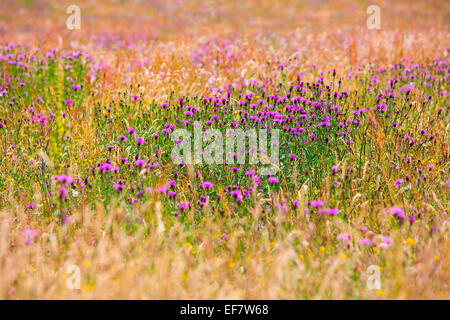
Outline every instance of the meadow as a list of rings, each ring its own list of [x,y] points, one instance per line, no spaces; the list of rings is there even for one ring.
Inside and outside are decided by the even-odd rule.
[[[443,1],[422,1],[416,4],[406,1],[376,1],[381,9],[381,29],[368,30],[366,8],[373,3],[362,1],[178,1],[87,1],[5,0],[0,7],[0,299],[450,299],[449,174],[449,6]],[[215,129],[225,135],[238,129],[279,130],[277,170],[268,175],[261,174],[262,164],[250,163],[250,153],[266,164],[271,148],[235,151],[248,159],[243,163],[186,163],[173,160],[174,132],[181,129],[194,133],[194,122],[202,123],[202,136]],[[66,8],[74,3],[81,8],[81,29],[68,30]]]

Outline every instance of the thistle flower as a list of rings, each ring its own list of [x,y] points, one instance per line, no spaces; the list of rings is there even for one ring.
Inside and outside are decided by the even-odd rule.
[[[339,213],[339,209],[335,208],[331,208],[329,209],[325,209],[325,213],[329,214],[330,215],[337,215]]]
[[[138,167],[142,167],[146,165],[146,162],[144,160],[140,159],[136,161],[135,165]]]
[[[202,186],[205,188],[211,188],[213,187],[213,183],[208,181],[203,181],[205,182],[201,182]]]
[[[392,207],[391,206],[390,211],[393,216],[397,216],[402,222],[405,218],[405,215],[403,209],[402,209],[398,207]]]
[[[277,177],[272,177],[274,176],[268,178],[268,182],[274,184],[279,183],[279,181]]]
[[[25,237],[25,241],[26,245],[31,246],[33,244],[32,240],[37,237],[38,233],[36,230],[30,229],[26,229],[25,231],[24,229],[23,236]]]
[[[118,191],[119,192],[123,190],[125,186],[126,185],[120,184],[116,184],[114,185],[113,186],[114,190]]]
[[[323,204],[324,204],[322,200],[314,200],[310,202],[310,206],[316,208],[323,206]]]

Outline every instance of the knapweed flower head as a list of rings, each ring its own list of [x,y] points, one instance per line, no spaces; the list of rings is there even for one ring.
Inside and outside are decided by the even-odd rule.
[[[390,210],[390,212],[392,215],[398,217],[402,222],[405,218],[404,210],[398,207],[391,207]]]
[[[268,182],[272,184],[277,184],[279,181],[277,177],[272,177],[274,176],[268,178]]]
[[[23,233],[23,237],[24,235],[26,245],[31,246],[33,243],[34,238],[36,238],[38,234],[39,233],[35,230],[31,229],[26,229]]]
[[[310,206],[314,208],[318,208],[323,206],[324,204],[325,203],[321,200],[314,200],[310,202]]]
[[[330,215],[337,215],[339,213],[339,209],[335,208],[328,208],[330,209],[325,209],[325,213],[329,214]]]
[[[125,187],[125,185],[123,184],[116,184],[114,185],[113,186],[114,190],[120,192],[118,191],[122,191]]]
[[[144,167],[146,165],[146,161],[142,160],[143,159],[138,159],[135,163],[136,167]]]
[[[201,182],[201,183],[204,188],[211,188],[213,187],[213,183],[208,181],[205,181]]]

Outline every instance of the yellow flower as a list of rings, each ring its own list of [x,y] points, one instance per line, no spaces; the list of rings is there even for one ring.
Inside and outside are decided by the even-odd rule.
[[[412,238],[408,237],[406,240],[407,243],[412,246],[415,244],[415,240]]]
[[[341,258],[345,260],[346,258],[347,260],[347,255],[344,253],[342,253]]]
[[[385,293],[385,291],[380,289],[381,290],[377,290],[376,293],[379,295],[384,295]]]
[[[187,248],[191,248],[192,246],[192,244],[188,242],[188,243],[185,244]]]

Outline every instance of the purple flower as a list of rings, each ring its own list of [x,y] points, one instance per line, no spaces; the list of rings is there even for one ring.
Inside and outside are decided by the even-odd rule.
[[[347,241],[350,240],[350,235],[348,234],[339,234],[337,237],[338,241],[339,240]]]
[[[127,142],[127,137],[123,135],[119,135],[119,139],[125,142],[126,140]]]
[[[142,167],[146,165],[146,162],[144,160],[140,159],[136,161],[135,165],[138,167]]]
[[[277,177],[269,177],[268,180],[269,183],[275,183],[273,184],[278,183],[279,183],[279,181]]]
[[[390,210],[391,214],[398,217],[402,222],[405,218],[405,215],[403,209],[402,209],[398,207],[391,207]]]
[[[145,141],[143,137],[137,137],[136,140],[137,144],[140,145],[145,143]]]
[[[212,182],[204,181],[205,182],[201,182],[202,186],[205,188],[211,188],[213,187],[213,183]]]
[[[325,211],[326,213],[331,215],[335,215],[339,213],[339,209],[335,208],[331,208],[329,209],[325,209]]]
[[[55,176],[55,179],[61,183],[64,184],[70,184],[75,181],[74,180],[73,178],[67,175],[57,175],[59,176]]]
[[[132,135],[134,135],[136,132],[136,130],[132,127],[131,126],[128,130],[128,133]]]
[[[175,198],[176,194],[176,192],[170,191],[168,191],[168,196],[171,198]]]
[[[62,199],[66,199],[68,194],[66,189],[65,187],[61,187],[59,193],[60,198]]]
[[[371,240],[368,238],[364,238],[360,240],[359,239],[359,243],[363,245],[369,245],[371,244]]]
[[[26,245],[31,246],[32,244],[32,240],[37,237],[38,234],[36,230],[31,229],[28,229],[24,230],[23,234],[25,238]]]
[[[310,202],[310,206],[315,208],[323,206],[323,204],[324,204],[322,200],[314,200]]]
[[[113,185],[113,188],[117,191],[122,191],[124,189],[125,185],[121,184],[117,184]]]

